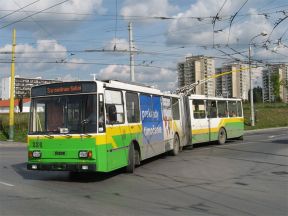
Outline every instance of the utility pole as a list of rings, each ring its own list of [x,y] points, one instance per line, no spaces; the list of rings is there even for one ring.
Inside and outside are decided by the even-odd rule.
[[[128,26],[129,36],[129,44],[130,60],[130,80],[131,82],[135,82],[134,65],[134,57],[133,42],[132,25],[132,24],[130,21]]]
[[[14,139],[14,103],[15,79],[15,56],[16,38],[16,30],[14,27],[13,31],[12,40],[12,52],[11,69],[10,88],[10,99],[9,118],[9,141],[13,141]]]

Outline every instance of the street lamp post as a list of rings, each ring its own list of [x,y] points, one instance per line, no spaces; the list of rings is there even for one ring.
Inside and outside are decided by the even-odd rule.
[[[251,126],[255,126],[255,118],[254,107],[253,90],[252,73],[251,65],[252,63],[251,55],[252,49],[252,41],[256,38],[260,36],[265,36],[268,34],[265,32],[261,32],[261,33],[257,35],[252,38],[251,39],[249,43],[249,73],[250,89],[250,102],[251,118]]]

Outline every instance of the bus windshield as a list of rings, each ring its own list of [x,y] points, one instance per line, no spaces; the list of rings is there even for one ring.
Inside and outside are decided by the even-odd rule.
[[[32,99],[31,107],[30,124],[29,130],[30,134],[41,134],[74,133],[96,133],[97,127],[97,114],[96,110],[97,104],[97,99],[96,95],[86,95],[78,95],[60,96],[37,98]]]

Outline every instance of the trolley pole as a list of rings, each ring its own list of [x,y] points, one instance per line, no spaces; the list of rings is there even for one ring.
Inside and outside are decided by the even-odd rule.
[[[14,139],[14,103],[15,79],[15,56],[16,38],[16,30],[14,27],[12,37],[12,52],[11,69],[10,88],[10,99],[9,118],[9,140],[7,141],[13,141]]]
[[[129,44],[130,60],[130,78],[131,82],[135,82],[134,66],[134,58],[133,43],[132,25],[132,24],[130,21],[128,26],[129,36]]]

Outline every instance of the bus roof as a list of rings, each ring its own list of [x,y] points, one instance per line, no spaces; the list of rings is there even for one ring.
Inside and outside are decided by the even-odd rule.
[[[209,100],[207,99],[212,100],[223,100],[227,101],[225,100],[234,101],[240,101],[243,99],[237,98],[228,98],[218,97],[214,97],[203,95],[196,95],[192,94],[188,96],[190,100],[191,99],[198,99]]]

